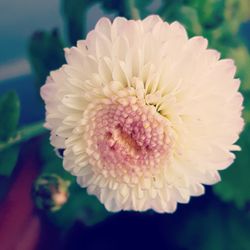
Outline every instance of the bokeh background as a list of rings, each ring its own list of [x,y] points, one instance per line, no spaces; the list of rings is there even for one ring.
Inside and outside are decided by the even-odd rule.
[[[250,111],[250,0],[92,0],[0,0],[0,250],[90,249],[166,249],[189,250],[250,250],[250,244]],[[116,16],[123,16],[133,19],[137,14],[142,18],[150,14],[158,14],[168,22],[178,20],[186,27],[190,36],[201,35],[209,39],[209,47],[219,50],[223,58],[233,58],[238,68],[237,75],[242,81],[241,90],[245,98],[243,114],[246,124],[239,143],[243,150],[238,153],[235,163],[228,169],[221,172],[222,182],[212,187],[206,186],[206,194],[201,197],[191,199],[188,205],[179,205],[175,214],[158,214],[152,211],[142,213],[130,212],[108,213],[95,197],[88,196],[85,190],[78,187],[75,183],[75,179],[63,170],[61,161],[49,144],[48,134],[42,126],[44,115],[43,103],[39,95],[39,89],[50,71],[57,68],[64,63],[63,48],[74,45],[78,39],[83,39],[88,31],[92,29],[100,17],[106,16],[112,19]]]

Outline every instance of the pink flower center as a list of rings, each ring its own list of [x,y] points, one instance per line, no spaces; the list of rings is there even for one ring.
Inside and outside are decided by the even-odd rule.
[[[119,103],[113,103],[111,104],[102,104],[95,113],[91,128],[93,136],[89,147],[91,152],[93,152],[90,163],[94,166],[96,165],[106,170],[111,171],[116,175],[128,174],[131,175],[136,173],[140,175],[147,170],[155,168],[160,165],[161,161],[168,155],[170,141],[167,132],[167,127],[163,117],[155,111],[154,107],[138,103],[134,104],[123,105]]]

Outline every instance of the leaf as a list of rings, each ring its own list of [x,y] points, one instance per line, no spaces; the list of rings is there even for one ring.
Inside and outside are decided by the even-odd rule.
[[[71,181],[75,181],[75,177],[70,174],[63,168],[62,159],[57,156],[55,151],[53,147],[50,144],[49,140],[49,136],[44,136],[41,142],[40,153],[43,163],[42,175],[43,174],[56,174],[60,176],[62,178]]]
[[[250,90],[246,91],[241,91],[243,92],[244,100],[244,105],[245,109],[243,111],[243,117],[246,124],[249,124],[249,125],[245,127],[248,127],[250,124],[250,94]],[[244,132],[242,136],[246,133]],[[250,82],[249,83],[250,85]],[[246,131],[246,128],[245,129]]]
[[[102,204],[98,201],[96,197],[88,195],[85,189],[81,188],[76,182],[76,178],[64,170],[62,163],[62,159],[58,158],[53,148],[49,143],[49,139],[46,137],[44,137],[41,146],[41,157],[44,162],[43,169],[41,174],[54,174],[58,175],[62,178],[71,182],[69,193],[69,198],[67,202],[59,211],[55,212],[51,212],[47,213],[47,215],[53,223],[60,227],[69,227],[73,224],[75,220],[79,219],[83,221],[86,225],[90,226],[95,224],[105,219],[109,214],[105,209]]]
[[[238,32],[239,27],[241,23],[245,21],[250,19],[249,5],[249,1],[243,0],[225,0],[225,4],[224,11],[225,21],[230,24],[231,30],[234,33]]]
[[[229,58],[233,58],[235,61],[236,66],[237,64],[237,77],[239,77],[241,81],[241,89],[247,91],[245,90],[249,91],[250,89],[250,70],[249,72],[250,58],[249,53],[247,49],[244,45],[242,45],[236,48],[230,48],[227,53]]]
[[[39,31],[34,33],[31,38],[29,42],[29,59],[34,72],[36,76],[36,79],[39,89],[41,85],[43,85],[50,71],[57,69],[62,66],[61,65],[65,63],[64,53],[63,48],[63,44],[60,38],[57,30],[53,30],[52,33]]]
[[[19,148],[18,146],[14,146],[14,147],[9,148],[1,152],[0,153],[0,175],[9,177],[12,173],[16,164],[18,157],[19,152]]]
[[[198,15],[199,15],[199,19],[204,28],[209,28],[209,29],[217,27],[222,24],[222,23],[224,20],[223,12],[224,8],[224,4],[225,0],[207,0],[199,1],[201,0],[196,0],[194,4],[194,7],[196,7]]]
[[[250,183],[249,178],[250,174],[250,170],[249,166],[250,158],[249,150],[250,146],[250,124],[248,124],[244,130],[241,136],[239,143],[243,151],[236,152],[236,160],[234,164],[227,169],[221,172],[222,181],[213,187],[214,192],[224,201],[233,201],[239,208],[243,208],[250,200]]]
[[[96,0],[63,0],[62,3],[62,12],[64,17],[66,29],[67,29],[68,38],[71,45],[76,45],[77,40],[83,39],[86,34],[86,26],[85,28],[86,20],[86,14],[87,10],[90,6],[96,2]]]
[[[17,94],[12,91],[5,94],[0,97],[0,115],[1,119],[0,126],[0,141],[5,141],[9,139],[10,137],[15,135],[15,132],[18,124],[20,113],[20,103]]]
[[[241,23],[239,32],[242,39],[245,45],[248,49],[249,52],[250,50],[250,31],[249,33],[250,29],[250,21],[242,23]]]
[[[176,241],[178,245],[184,249],[191,250],[248,250],[250,245],[250,239],[249,235],[250,225],[250,219],[249,214],[245,214],[233,207],[224,205],[214,201],[202,210],[190,214],[182,221],[177,229]]]
[[[243,114],[244,119],[246,123],[244,130],[240,137],[239,143],[238,143],[242,150],[240,152],[236,152],[236,159],[232,166],[225,170],[221,172],[222,181],[213,187],[214,192],[224,201],[231,201],[235,203],[238,208],[244,208],[250,200],[250,183],[249,178],[250,174],[250,170],[249,166],[250,158],[249,150],[250,146],[250,91],[244,91],[244,104],[245,108]]]
[[[68,201],[62,208],[62,209],[54,213],[49,213],[48,215],[51,220],[55,224],[60,227],[69,227],[73,224],[75,220],[81,220],[85,225],[90,226],[100,222],[105,219],[110,215],[105,209],[103,205],[98,201],[96,197],[88,195],[85,189],[80,188],[76,183],[73,183],[70,192],[70,197]]]
[[[132,19],[131,12],[131,5],[133,6],[139,11],[141,18],[145,18],[149,13],[147,7],[151,4],[152,0],[119,0],[115,1],[105,0],[99,0],[99,1],[104,9],[105,10],[111,12],[116,12],[119,16],[123,16],[129,19]]]
[[[172,22],[176,21],[178,14],[179,9],[183,6],[181,0],[171,1],[164,0],[162,5],[158,12],[158,13],[162,18],[162,19],[167,21],[168,22]]]
[[[109,0],[99,0],[100,4],[101,3],[104,10],[110,12],[117,12],[119,16],[125,16],[125,17],[127,16],[125,12],[125,9],[124,0],[111,1]]]
[[[183,24],[184,24],[188,31],[190,35],[191,36],[198,35],[202,34],[202,27],[200,24],[197,13],[196,9],[189,7],[185,6],[181,6],[179,9],[177,19],[179,21]]]
[[[20,104],[18,96],[15,92],[12,91],[5,94],[0,97],[0,115],[1,119],[0,126],[0,142],[6,143],[16,135],[16,129],[18,124],[20,113]],[[11,148],[6,149],[0,152],[0,175],[6,176],[10,176],[16,164],[17,158],[18,158],[19,148],[20,147],[16,146]]]

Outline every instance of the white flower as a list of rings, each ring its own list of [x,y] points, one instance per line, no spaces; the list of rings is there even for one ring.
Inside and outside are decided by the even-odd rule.
[[[226,169],[233,161],[235,157],[231,151],[240,149],[235,145],[243,126],[241,115],[243,97],[238,91],[240,83],[239,79],[234,79],[236,69],[234,63],[231,59],[220,60],[220,55],[217,51],[207,48],[207,40],[202,37],[194,37],[189,40],[183,26],[177,22],[169,24],[157,16],[150,16],[145,19],[135,21],[117,17],[112,23],[106,18],[101,18],[94,30],[89,33],[86,39],[78,42],[76,47],[65,49],[67,64],[52,72],[46,83],[42,88],[41,94],[46,104],[46,127],[51,130],[51,142],[54,147],[65,149],[63,163],[65,169],[77,176],[78,183],[83,187],[87,187],[88,193],[96,195],[109,211],[130,210],[144,211],[151,208],[158,212],[175,212],[177,202],[187,203],[191,196],[197,196],[204,193],[203,184],[213,184],[221,180],[217,170]]]

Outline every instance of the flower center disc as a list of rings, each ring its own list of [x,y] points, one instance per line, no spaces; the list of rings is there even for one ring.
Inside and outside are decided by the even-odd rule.
[[[119,103],[112,103],[110,104],[98,104],[91,112],[92,122],[89,129],[93,132],[87,134],[88,148],[87,152],[91,152],[90,159],[90,164],[93,166],[97,166],[106,172],[111,172],[112,175],[117,176],[117,175],[121,176],[125,174],[132,175],[141,175],[149,170],[156,169],[160,164],[163,159],[165,159],[168,154],[170,141],[167,132],[166,119],[156,112],[154,107],[139,103],[130,103],[126,105]]]

